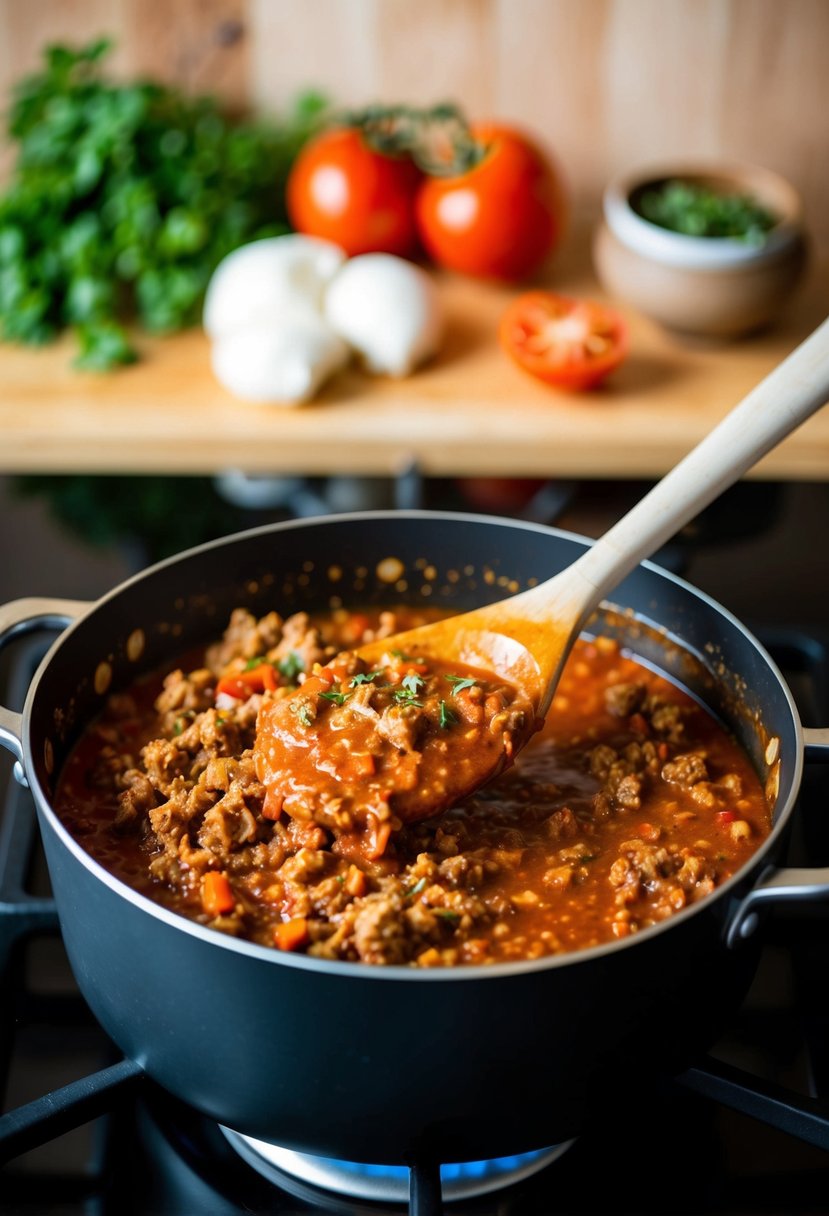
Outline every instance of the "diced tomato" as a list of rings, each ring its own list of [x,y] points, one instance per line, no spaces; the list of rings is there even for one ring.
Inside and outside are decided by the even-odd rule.
[[[299,949],[308,942],[309,936],[307,920],[302,916],[285,922],[280,922],[274,926],[273,933],[275,943],[278,948],[285,951],[293,951]]]
[[[650,730],[648,722],[641,713],[633,713],[629,719],[629,725],[632,731],[646,735],[650,735]]]
[[[232,911],[235,905],[235,901],[229,881],[223,873],[216,871],[208,871],[202,881],[201,897],[204,910],[211,918]]]
[[[737,817],[736,812],[725,810],[717,813],[716,818],[717,822],[722,825],[727,825],[736,821]]]

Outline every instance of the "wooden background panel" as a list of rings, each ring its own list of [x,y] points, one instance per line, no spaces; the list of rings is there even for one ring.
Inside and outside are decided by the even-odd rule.
[[[476,115],[501,115],[531,126],[559,158],[578,209],[596,210],[603,185],[615,172],[658,159],[687,156],[733,158],[762,163],[787,175],[803,193],[808,223],[819,245],[829,246],[829,0],[0,0],[0,97],[6,98],[12,81],[36,64],[40,46],[52,40],[82,40],[108,32],[119,42],[114,65],[120,73],[151,72],[192,89],[220,92],[231,104],[281,110],[303,87],[319,87],[344,106],[380,99],[430,102],[452,98]]]

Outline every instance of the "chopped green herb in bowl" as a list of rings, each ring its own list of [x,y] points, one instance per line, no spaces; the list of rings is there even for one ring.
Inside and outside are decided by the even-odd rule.
[[[759,245],[765,241],[767,233],[779,222],[774,214],[749,194],[719,191],[709,186],[677,179],[672,179],[646,189],[635,199],[634,206],[643,218],[662,227],[688,236],[714,238],[734,238]]]

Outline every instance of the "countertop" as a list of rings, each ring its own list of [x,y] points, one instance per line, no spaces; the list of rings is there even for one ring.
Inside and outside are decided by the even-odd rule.
[[[447,334],[439,357],[405,381],[371,378],[354,367],[337,376],[317,401],[302,407],[254,406],[237,401],[213,379],[206,338],[197,330],[157,340],[140,337],[141,362],[108,374],[79,373],[71,367],[72,345],[67,339],[43,350],[0,345],[0,473],[211,473],[230,468],[256,473],[393,475],[413,461],[424,475],[481,475],[645,478],[662,475],[829,313],[829,263],[814,262],[806,280],[776,326],[738,343],[711,343],[673,336],[622,304],[631,328],[631,353],[625,365],[600,389],[586,394],[562,393],[532,380],[503,356],[495,337],[498,318],[515,290],[451,276],[438,277],[447,317]],[[769,455],[751,473],[756,477],[796,480],[829,480],[829,409],[824,409]],[[568,244],[548,275],[551,289],[602,299],[593,276],[586,239]]]

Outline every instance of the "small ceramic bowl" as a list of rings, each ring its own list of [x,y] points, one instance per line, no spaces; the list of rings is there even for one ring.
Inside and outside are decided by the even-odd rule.
[[[677,164],[625,176],[611,183],[603,196],[603,217],[594,240],[594,263],[603,288],[673,330],[728,338],[749,332],[767,323],[785,303],[801,276],[807,260],[800,199],[790,184],[774,172],[750,166]],[[664,228],[642,217],[636,206],[644,193],[674,179],[722,192],[750,196],[778,219],[759,244],[730,237],[689,236]]]

